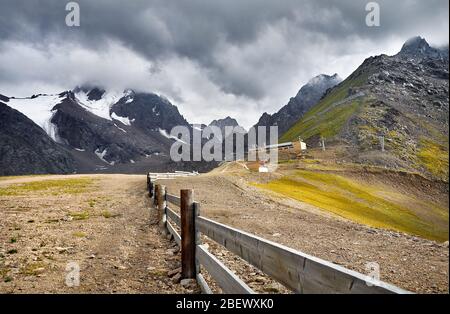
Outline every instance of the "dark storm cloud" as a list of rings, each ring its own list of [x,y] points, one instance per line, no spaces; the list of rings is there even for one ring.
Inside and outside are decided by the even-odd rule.
[[[103,0],[89,1],[83,0],[77,1],[81,6],[82,27],[76,30],[67,28],[64,23],[66,2],[59,0],[25,1],[13,1],[3,0],[0,4],[1,19],[0,24],[0,36],[4,39],[14,39],[39,41],[47,36],[76,37],[83,40],[88,44],[94,44],[106,36],[116,38],[132,45],[138,50],[154,58],[162,53],[174,52],[192,57],[202,57],[208,53],[217,41],[220,36],[224,36],[232,42],[241,42],[251,40],[262,23],[269,22],[274,19],[280,18],[289,14],[289,9],[284,6],[279,6],[274,2],[264,6],[254,1],[243,2],[223,1],[129,1]]]
[[[267,0],[190,0],[186,1],[148,0],[125,1],[119,0],[78,0],[82,13],[82,27],[76,31],[67,28],[64,23],[66,0],[52,0],[26,1],[20,0],[1,0],[0,5],[0,35],[2,39],[12,38],[16,39],[38,41],[49,36],[78,36],[90,44],[94,44],[104,36],[117,38],[132,45],[140,51],[153,57],[169,51],[195,58],[203,58],[210,59],[209,54],[221,38],[233,44],[240,44],[254,40],[261,28],[282,19],[290,20],[293,26],[315,33],[325,35],[331,39],[348,37],[356,34],[362,37],[369,36],[373,39],[415,28],[427,23],[433,23],[442,16],[447,16],[448,0],[406,0],[400,1],[382,0],[376,1],[381,5],[383,27],[376,30],[364,27],[365,15],[365,5],[371,1],[357,0],[283,0],[279,1]]]
[[[70,49],[58,49],[71,43],[74,49],[90,49],[103,55],[112,39],[138,55],[128,59],[144,58],[136,63],[136,70],[140,65],[155,69],[161,68],[163,72],[147,71],[148,75],[154,75],[154,84],[161,84],[161,89],[170,92],[172,98],[184,99],[182,86],[173,86],[168,82],[180,79],[167,74],[179,75],[188,81],[198,80],[198,93],[217,96],[220,91],[231,97],[241,97],[241,101],[253,101],[257,107],[267,106],[267,101],[278,101],[289,96],[306,80],[320,71],[326,71],[330,74],[338,70],[344,76],[350,73],[363,54],[380,53],[395,49],[410,36],[421,35],[438,44],[448,44],[448,0],[404,0],[400,1],[384,0],[377,1],[381,8],[381,28],[370,28],[365,26],[365,6],[370,1],[356,0],[213,0],[182,0],[178,1],[162,0],[79,0],[81,11],[81,28],[70,28],[65,25],[65,6],[68,1],[58,0],[0,0],[0,55],[23,43],[45,54],[68,53]],[[20,80],[20,65],[17,65],[17,73],[0,72],[0,84],[14,75]],[[78,79],[84,79],[81,72],[76,74]],[[274,103],[273,107],[279,107],[281,103]],[[176,66],[181,73],[174,71]],[[164,78],[169,81],[161,83]]]

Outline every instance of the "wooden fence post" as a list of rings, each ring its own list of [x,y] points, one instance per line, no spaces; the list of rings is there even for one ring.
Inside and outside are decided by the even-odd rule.
[[[194,217],[195,237],[195,242],[196,246],[202,244],[201,235],[200,230],[199,232],[198,228],[195,223],[198,216],[200,216],[200,203],[194,202]],[[199,274],[201,270],[200,269],[200,264],[197,259],[198,258],[195,258],[196,272],[196,274]]]
[[[167,194],[167,190],[166,186],[164,186],[162,187],[163,195],[163,203],[161,212],[160,227],[165,235],[168,231],[167,228],[167,200],[166,196]]]
[[[160,191],[160,186],[161,185],[157,184],[155,186],[155,191],[154,204],[157,209],[158,207],[158,203]]]
[[[166,187],[163,185],[159,185],[159,187],[158,192],[159,190],[158,199],[158,203],[157,207],[158,211],[158,224],[161,226],[159,227],[163,227],[165,226],[165,222],[164,221],[165,217],[166,199]]]
[[[152,183],[151,178],[149,174],[147,174],[147,186],[148,194],[150,198],[153,198],[154,194],[153,196],[153,181]]]
[[[181,214],[181,246],[182,268],[182,277],[185,279],[196,279],[196,266],[195,259],[196,241],[195,218],[195,214],[193,198],[193,190],[180,190],[181,204],[180,208]]]

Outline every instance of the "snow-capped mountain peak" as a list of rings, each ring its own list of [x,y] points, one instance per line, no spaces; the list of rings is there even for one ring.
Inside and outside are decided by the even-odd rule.
[[[25,98],[17,98],[0,95],[0,110],[5,119],[0,126],[0,135],[8,141],[12,138],[20,139],[11,154],[0,160],[4,169],[0,169],[0,173],[23,173],[24,166],[9,162],[10,158],[21,160],[21,156],[33,156],[32,164],[40,172],[51,171],[57,173],[79,171],[103,171],[108,168],[120,167],[120,169],[147,171],[152,167],[173,167],[168,165],[170,148],[176,139],[167,133],[176,125],[189,125],[177,108],[166,99],[152,93],[126,91],[108,90],[97,87],[79,87],[72,90],[65,91],[57,95],[40,94]],[[54,164],[46,164],[45,160],[51,160]],[[10,142],[5,142],[8,151]],[[22,147],[23,142],[30,145]]]

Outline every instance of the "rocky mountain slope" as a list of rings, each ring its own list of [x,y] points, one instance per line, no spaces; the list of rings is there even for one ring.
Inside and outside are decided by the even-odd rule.
[[[0,157],[0,175],[31,174],[54,173],[69,173],[74,171],[74,160],[69,151],[57,144],[39,127],[36,124],[21,113],[0,102]]]
[[[310,147],[317,147],[321,137],[325,138],[328,149],[334,150],[337,160],[349,161],[417,172],[433,178],[448,181],[449,86],[449,66],[448,51],[430,47],[423,38],[417,37],[407,41],[397,55],[393,56],[382,55],[366,59],[362,65],[344,81],[332,89],[291,128],[281,136],[280,141],[294,140],[300,137],[307,141]]]
[[[1,160],[5,165],[2,172],[13,174],[35,173],[100,172],[144,172],[152,169],[161,171],[178,169],[183,170],[196,170],[205,166],[200,164],[175,164],[171,162],[169,154],[171,145],[177,140],[169,135],[172,128],[176,125],[190,126],[175,106],[163,97],[149,93],[139,93],[129,90],[121,92],[107,91],[101,88],[84,86],[56,95],[41,94],[26,98],[18,98],[2,96],[3,110],[14,109],[22,113],[23,118],[27,117],[28,124],[33,128],[9,128],[7,134],[5,130],[9,127],[2,122],[2,135],[9,137],[13,143],[15,138],[18,144],[30,129],[38,136],[43,137],[54,149],[65,152],[66,167],[59,167],[56,162],[55,168],[42,167],[41,163],[30,162],[27,168],[21,167],[24,162],[20,157],[27,156],[28,149],[17,147],[14,152],[2,156]],[[39,141],[30,141],[34,151],[40,151]],[[45,153],[40,158],[52,162]],[[1,149],[8,147],[2,142]],[[34,169],[32,173],[26,169]]]
[[[311,79],[306,85],[302,86],[297,95],[289,100],[288,104],[283,107],[277,112],[272,115],[265,113],[261,116],[258,122],[255,126],[255,128],[259,126],[278,126],[279,135],[283,134],[287,131],[313,106],[318,102],[327,90],[339,84],[342,80],[337,73],[331,76],[322,74]]]

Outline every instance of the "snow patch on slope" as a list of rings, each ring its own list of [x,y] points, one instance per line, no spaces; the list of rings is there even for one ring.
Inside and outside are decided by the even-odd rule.
[[[115,164],[113,160],[113,162],[109,162],[105,159],[104,158],[107,153],[107,149],[104,149],[104,150],[100,152],[100,149],[96,149],[94,153],[96,154],[99,159],[108,164],[112,166]]]
[[[111,118],[115,120],[120,121],[122,124],[130,126],[131,124],[131,122],[135,121],[133,120],[135,119],[131,120],[127,117],[121,117],[117,115],[117,114],[113,112],[111,115]]]
[[[7,104],[10,107],[20,112],[26,116],[36,124],[42,128],[54,141],[58,141],[57,129],[55,124],[51,123],[51,120],[56,110],[52,110],[55,105],[61,103],[62,99],[60,96],[50,95],[41,95],[34,98],[23,98],[19,99],[11,98]]]
[[[114,124],[115,127],[121,131],[125,133],[127,133],[124,129],[120,127],[116,124]]]
[[[87,110],[92,113],[100,117],[108,120],[112,120],[110,113],[111,106],[118,102],[121,98],[126,96],[129,94],[125,92],[109,91],[105,92],[100,100],[89,100],[87,93],[83,91],[78,91],[75,95],[80,105]]]
[[[160,128],[158,129],[160,134],[169,139],[172,139],[178,141],[182,143],[187,144],[187,143],[180,139],[175,136],[170,136],[172,135],[168,134],[166,130]]]

